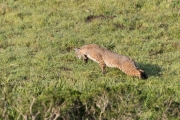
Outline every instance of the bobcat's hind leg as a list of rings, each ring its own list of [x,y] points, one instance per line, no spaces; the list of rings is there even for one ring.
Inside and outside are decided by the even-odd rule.
[[[83,59],[86,64],[88,62],[88,58],[85,54],[83,58]]]

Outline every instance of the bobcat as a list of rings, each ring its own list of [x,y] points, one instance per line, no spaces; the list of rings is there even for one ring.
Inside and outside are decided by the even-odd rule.
[[[80,58],[84,58],[83,59],[86,64],[88,61],[88,59],[90,59],[98,63],[100,65],[103,75],[105,72],[106,66],[111,67],[118,68],[124,72],[126,74],[130,76],[136,76],[142,79],[147,79],[148,77],[144,71],[138,68],[136,64],[133,59],[130,58],[126,56],[118,54],[107,49],[102,47],[95,44],[88,44],[90,45],[85,45],[79,48],[75,48],[75,51],[76,57]]]

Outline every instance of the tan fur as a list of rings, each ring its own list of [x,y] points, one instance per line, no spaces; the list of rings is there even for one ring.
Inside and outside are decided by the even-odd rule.
[[[85,45],[80,48],[76,48],[75,51],[76,56],[80,59],[81,57],[86,62],[88,62],[88,58],[96,62],[100,65],[102,72],[105,73],[106,66],[111,67],[118,68],[124,72],[126,74],[130,76],[136,76],[143,79],[147,79],[147,76],[144,71],[140,69],[137,67],[135,62],[130,58],[126,56],[122,55],[116,53],[106,49],[106,48],[98,46],[99,45],[93,44],[88,44],[90,45]]]

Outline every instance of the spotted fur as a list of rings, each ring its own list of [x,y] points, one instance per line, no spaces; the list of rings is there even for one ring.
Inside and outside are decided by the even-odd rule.
[[[116,68],[118,68],[126,74],[130,76],[136,76],[142,79],[147,79],[148,77],[144,71],[138,68],[136,64],[133,59],[130,58],[126,56],[122,55],[116,53],[106,49],[106,48],[98,46],[99,45],[93,44],[88,44],[90,45],[85,45],[79,48],[75,48],[75,51],[76,57],[80,58],[78,59],[82,58],[85,62],[86,64],[88,61],[88,59],[90,59],[96,62],[100,65],[102,72],[105,73],[106,66]]]

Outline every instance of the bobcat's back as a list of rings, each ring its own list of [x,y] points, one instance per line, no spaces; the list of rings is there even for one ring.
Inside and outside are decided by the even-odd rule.
[[[89,44],[91,45],[86,45],[80,48],[80,49],[82,52],[84,54],[89,58],[95,61],[95,62],[99,62],[99,61],[103,60],[108,67],[117,67],[118,65],[123,63],[123,62],[131,60],[129,57],[122,55],[118,54],[107,49],[99,46],[95,44]]]

